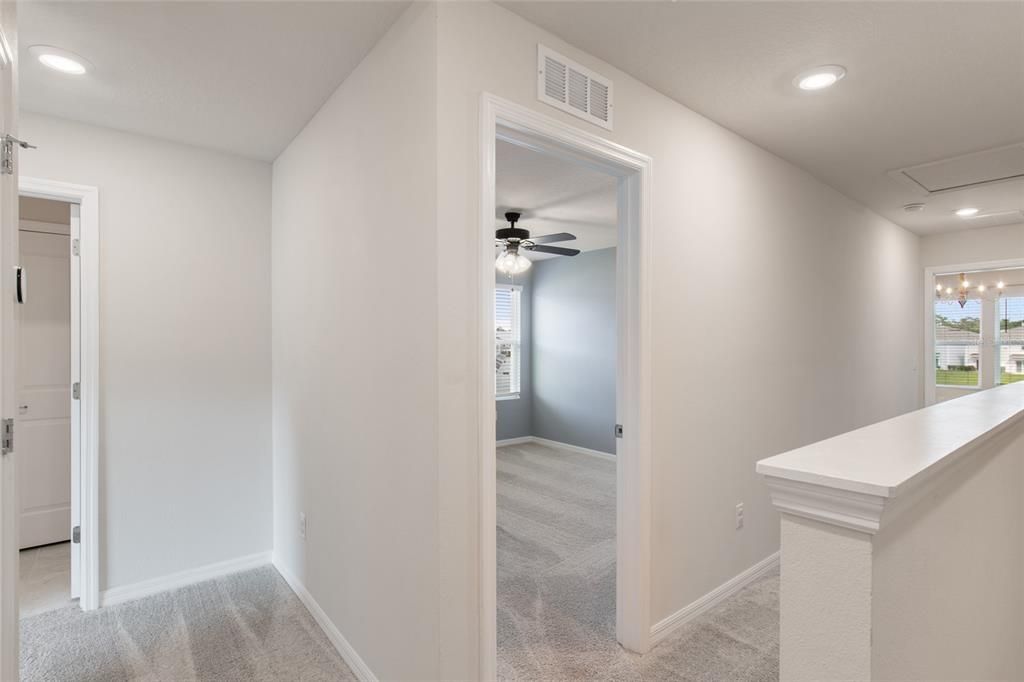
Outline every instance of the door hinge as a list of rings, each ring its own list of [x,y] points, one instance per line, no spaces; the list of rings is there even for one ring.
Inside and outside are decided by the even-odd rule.
[[[72,395],[73,399],[78,400],[80,399],[80,382],[75,382],[72,386]]]
[[[78,238],[72,240],[72,253],[75,257],[80,255],[80,243]]]
[[[81,537],[81,529],[79,525],[75,525],[72,530],[72,542],[80,545]]]
[[[615,427],[615,437],[620,439],[623,438],[623,426],[620,424],[616,424]]]
[[[7,454],[13,451],[14,447],[14,422],[13,418],[2,419],[0,430],[0,450],[2,450],[2,454]]]
[[[24,149],[35,149],[35,146],[14,137],[8,134],[4,134],[0,140],[0,174],[14,175],[14,145],[16,144]]]

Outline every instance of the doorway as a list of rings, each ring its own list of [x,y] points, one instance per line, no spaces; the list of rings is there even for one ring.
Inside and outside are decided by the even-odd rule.
[[[22,618],[65,606],[78,596],[78,580],[72,585],[73,566],[78,568],[79,554],[72,546],[73,525],[77,525],[78,511],[72,509],[73,484],[71,434],[74,404],[71,371],[71,203],[28,197],[19,198],[19,264],[17,294],[19,318],[17,352],[17,409],[15,423],[19,452],[17,479],[19,502],[19,605]]]
[[[498,675],[500,679],[593,678],[608,672],[606,663],[617,655],[615,594],[616,556],[616,381],[617,371],[616,268],[618,220],[618,179],[613,175],[499,138],[496,142],[496,184],[494,325],[496,342],[495,395],[497,414],[497,533]]]
[[[481,337],[480,363],[480,535],[481,615],[480,642],[481,678],[492,679],[497,676],[497,476],[495,391],[496,343],[494,320],[495,284],[494,220],[497,214],[496,185],[496,149],[500,141],[613,177],[616,195],[615,311],[616,321],[615,422],[608,425],[614,435],[615,559],[614,585],[615,639],[627,649],[643,653],[650,647],[650,489],[650,290],[651,230],[650,207],[651,158],[521,106],[486,93],[482,96],[481,141],[482,159],[480,280]]]
[[[57,601],[56,583],[65,579],[59,567],[67,560],[67,599],[76,599],[84,611],[99,607],[98,356],[98,190],[94,187],[21,176],[19,180],[20,204],[33,214],[19,224],[25,303],[18,306],[18,342],[40,347],[18,349],[16,438],[23,434],[17,448],[20,496],[30,489],[34,495],[19,502],[19,520],[47,511],[47,530],[43,533],[22,523],[23,541],[18,544],[29,551],[23,563],[28,581],[18,587],[28,596],[26,613],[44,611]],[[64,505],[58,498],[61,487],[66,491]],[[66,365],[54,360],[65,351]],[[66,214],[66,226],[60,222]]]

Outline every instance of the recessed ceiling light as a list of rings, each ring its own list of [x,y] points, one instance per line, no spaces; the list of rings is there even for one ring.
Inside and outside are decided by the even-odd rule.
[[[29,53],[35,57],[42,64],[50,69],[71,75],[84,75],[89,69],[89,63],[81,57],[71,52],[56,47],[43,45],[36,45],[29,48]]]
[[[804,90],[812,91],[824,89],[833,85],[846,76],[846,70],[843,66],[837,65],[824,65],[802,72],[796,77],[793,82],[799,89]]]
[[[904,211],[910,213],[923,211],[925,208],[925,204],[918,202],[916,203],[908,203],[903,206]]]
[[[955,214],[960,217],[970,217],[975,215],[979,212],[979,208],[969,207],[966,207],[955,210]]]

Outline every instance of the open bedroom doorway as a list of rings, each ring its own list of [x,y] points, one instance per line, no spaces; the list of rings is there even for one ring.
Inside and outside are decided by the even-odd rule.
[[[616,176],[502,139],[496,140],[496,171],[495,396],[497,416],[497,622],[498,678],[503,679],[592,678],[604,672],[608,657],[617,652],[615,603],[616,549],[616,377],[617,373],[616,268],[618,213]]]
[[[587,677],[602,671],[608,652],[648,650],[650,638],[650,421],[647,316],[649,158],[516,105],[485,94],[481,147],[484,151],[482,216],[484,279],[481,288],[485,324],[481,400],[487,406],[481,426],[481,534],[481,674],[485,677]]]

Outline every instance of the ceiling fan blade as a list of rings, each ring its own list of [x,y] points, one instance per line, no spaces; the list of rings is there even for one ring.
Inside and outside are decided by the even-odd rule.
[[[560,247],[539,245],[533,246],[524,246],[524,248],[530,251],[566,256],[574,256],[579,254],[581,250]]]
[[[575,240],[576,236],[572,234],[563,232],[564,233],[560,233],[536,237],[531,237],[530,240],[536,244],[541,244],[566,241]]]

